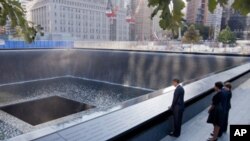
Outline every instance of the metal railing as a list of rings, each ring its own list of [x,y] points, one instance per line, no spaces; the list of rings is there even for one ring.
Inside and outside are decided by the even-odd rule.
[[[2,41],[2,43],[0,45],[0,49],[19,49],[36,48],[72,48],[74,43],[72,42],[74,41],[37,41],[30,43],[28,43],[24,41]]]
[[[97,49],[104,49],[125,50],[132,50],[153,51],[160,51],[181,52],[189,52],[208,53],[212,53],[239,54],[250,54],[250,46],[246,46],[226,47],[220,47],[213,43],[207,44],[193,44],[195,45],[187,44],[181,44],[183,43],[177,41],[153,42],[91,42],[79,41],[75,41],[74,44],[74,48],[78,48]]]
[[[235,47],[219,47],[218,44],[214,43],[194,44],[195,45],[187,44],[182,44],[181,42],[177,41],[159,41],[155,42],[147,41],[138,41],[140,42],[135,41],[129,42],[131,41],[99,41],[101,42],[93,41],[36,41],[30,44],[24,41],[3,41],[0,45],[0,49],[12,49],[43,48],[77,48],[98,49],[102,49],[125,50],[129,50],[152,51],[158,51],[181,52],[190,52],[207,53],[211,53],[234,54],[250,54],[250,45],[239,45]]]

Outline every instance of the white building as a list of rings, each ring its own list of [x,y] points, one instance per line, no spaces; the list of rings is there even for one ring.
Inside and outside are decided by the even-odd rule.
[[[30,8],[31,7],[29,7],[32,2],[33,1],[35,0],[19,0],[19,2],[20,2],[22,7],[26,13],[25,12],[26,18],[29,22],[31,20],[31,16],[29,14],[31,13],[28,13],[28,12]]]
[[[107,5],[107,0],[35,0],[29,10],[31,17],[32,22],[38,25],[41,25],[44,29],[46,39],[55,40],[65,40],[72,39],[76,40],[97,41],[106,41],[110,40],[110,24],[111,22],[109,18],[107,18],[105,13]],[[113,5],[118,7],[118,11],[116,20],[116,24],[115,37],[117,41],[127,41],[129,38],[129,26],[126,22],[126,10],[124,6],[124,1],[120,0],[113,1]]]
[[[150,17],[153,10],[153,9],[148,7],[148,1],[146,0],[131,0],[131,4],[132,14],[134,16],[135,20],[134,28],[132,29],[135,31],[131,33],[135,34],[135,40],[140,41],[149,41],[153,39],[153,22]]]
[[[27,10],[29,3],[33,1],[34,0],[19,0],[19,1],[21,4],[24,10],[27,11]]]
[[[213,27],[214,31],[214,40],[216,40],[220,32],[221,28],[221,24],[222,18],[223,8],[219,5],[218,4],[214,12],[215,13],[208,12],[207,20],[206,21],[205,25],[212,27]]]

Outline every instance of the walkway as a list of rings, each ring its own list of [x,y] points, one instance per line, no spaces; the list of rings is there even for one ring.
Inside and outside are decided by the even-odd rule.
[[[206,122],[208,114],[208,112],[207,114],[208,108],[187,122],[182,126],[182,135],[178,138],[167,136],[160,141],[206,141],[206,139],[210,137],[210,133],[212,132],[213,128],[211,124],[207,124]],[[245,82],[235,89],[233,91],[233,95],[231,103],[232,104],[232,108],[230,112],[229,119],[229,124],[250,124],[250,103],[249,105],[250,97],[250,79]],[[218,141],[229,141],[229,129],[228,132],[221,137]]]

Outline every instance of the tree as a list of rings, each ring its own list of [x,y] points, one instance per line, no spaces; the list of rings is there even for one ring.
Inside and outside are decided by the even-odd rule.
[[[42,35],[44,34],[40,31],[42,30],[41,26],[37,26],[32,23],[27,21],[25,18],[25,12],[22,7],[19,1],[15,0],[0,0],[0,26],[5,26],[8,20],[10,23],[11,28],[16,29],[17,29],[18,34],[22,36],[27,42],[32,42],[35,38],[36,35],[39,31]]]
[[[182,1],[184,0],[149,0],[149,2],[148,6],[150,6],[154,7],[154,10],[151,16],[152,19],[160,10],[161,12],[160,17],[161,19],[159,23],[160,27],[165,30],[167,30],[165,29],[172,30],[176,35],[178,30],[178,29],[181,24],[182,24],[181,22],[184,16],[184,15],[181,11],[184,9],[185,5],[186,4]],[[171,9],[171,1],[173,5],[173,9]]]
[[[187,43],[191,44],[198,43],[201,39],[201,35],[200,37],[199,31],[196,30],[194,25],[191,25],[185,33],[183,39],[182,38],[183,43]]]
[[[200,24],[195,24],[194,27],[195,25],[195,29],[197,29],[202,37],[203,40],[208,40],[209,38],[210,28],[211,27]],[[182,26],[181,29],[182,29],[181,33],[184,34],[188,29],[188,27],[184,26]]]
[[[236,38],[235,34],[231,31],[229,27],[228,26],[220,32],[218,36],[218,41],[223,43],[224,44],[232,44],[236,42]]]
[[[209,33],[210,27],[209,26],[205,26],[201,24],[195,24],[195,28],[198,30],[199,30],[200,35],[202,36],[203,40],[207,40],[209,37]]]
[[[155,8],[154,9],[153,13],[151,14],[151,18],[153,18],[158,12],[162,12],[160,14],[161,21],[160,19],[160,27],[164,29],[170,29],[176,31],[181,24],[181,22],[183,19],[184,15],[182,12],[185,6],[184,0],[148,0],[149,2],[148,6],[151,7]],[[250,0],[235,0],[233,4],[232,5],[233,8],[241,13],[241,14],[246,15],[249,13],[250,13]],[[210,12],[213,12],[218,4],[222,6],[223,7],[227,4],[229,0],[211,0],[207,1],[209,2],[208,4]],[[186,1],[190,1],[192,0],[188,0]]]

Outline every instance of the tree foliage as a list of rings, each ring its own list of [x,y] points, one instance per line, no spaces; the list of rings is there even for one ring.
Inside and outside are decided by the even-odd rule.
[[[235,0],[235,1],[232,6],[232,7],[238,11],[243,15],[246,15],[250,13],[250,0]]]
[[[208,26],[207,26],[200,24],[194,24],[195,28],[196,29],[197,29],[202,37],[203,40],[208,40],[210,35],[209,35],[211,31],[210,32],[211,28]],[[181,27],[182,31],[181,30],[182,36],[188,29],[188,27],[185,26]]]
[[[36,26],[32,23],[27,21],[25,18],[25,12],[22,7],[19,1],[15,0],[0,0],[0,26],[5,26],[8,20],[9,22],[10,20],[10,25],[12,29],[16,29],[17,33],[23,37],[27,42],[31,42],[34,40],[37,33],[38,32],[42,33],[41,30],[42,30],[41,26]]]
[[[182,12],[185,6],[184,0],[148,0],[149,2],[148,6],[154,8],[154,10],[151,16],[152,19],[159,11],[161,13],[160,16],[161,19],[159,25],[160,23],[161,28],[166,29],[176,30],[181,24],[182,18],[183,20],[184,15]],[[241,14],[246,15],[249,13],[250,13],[250,0],[235,0],[233,4],[232,5],[233,8],[241,13]],[[217,5],[223,6],[227,5],[227,4],[229,0],[208,0],[208,4],[210,12],[214,12],[214,9],[215,11]],[[192,0],[188,0],[186,1],[190,1]]]
[[[161,12],[160,17],[161,18],[160,23],[159,22],[161,28],[165,30],[168,29],[173,31],[177,31],[179,26],[182,24],[181,22],[184,15],[181,11],[185,6],[185,2],[184,4],[183,0],[149,0],[149,6],[155,7],[154,8],[154,10],[151,16],[152,19],[159,11]]]
[[[200,24],[196,24],[195,27],[198,31],[199,30],[200,35],[201,35],[203,40],[208,40],[210,35],[209,36],[210,32],[210,28],[211,27]]]
[[[196,30],[194,25],[191,25],[185,33],[182,40],[184,42],[182,43],[187,43],[191,44],[198,43],[201,39],[201,37],[198,30]]]
[[[228,26],[220,32],[218,36],[218,41],[223,43],[226,44],[232,44],[236,42],[236,38],[235,34],[231,31],[229,27]]]

